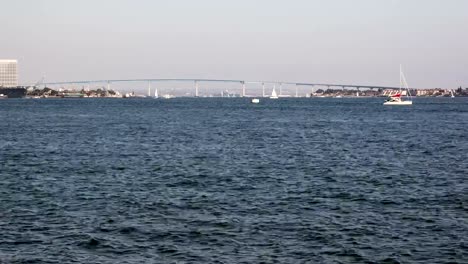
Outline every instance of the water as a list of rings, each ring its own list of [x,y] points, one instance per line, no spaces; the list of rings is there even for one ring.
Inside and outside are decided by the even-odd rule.
[[[335,99],[331,98],[263,100],[257,106],[248,99],[227,99],[201,98],[161,100],[139,99],[86,99],[0,100],[0,263],[367,263],[456,263],[468,260],[468,133],[468,98],[416,98],[412,107],[384,107],[380,98]]]

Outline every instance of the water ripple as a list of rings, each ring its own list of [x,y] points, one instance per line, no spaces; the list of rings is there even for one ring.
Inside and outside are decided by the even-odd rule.
[[[462,97],[448,104],[448,98],[420,99],[410,108],[383,108],[379,99],[289,99],[269,101],[253,106],[245,99],[182,99],[170,100],[38,100],[32,104],[27,100],[1,100],[0,107],[2,136],[0,145],[0,263],[415,263],[461,263],[468,258],[468,193],[466,156],[468,144],[466,135],[468,104]]]

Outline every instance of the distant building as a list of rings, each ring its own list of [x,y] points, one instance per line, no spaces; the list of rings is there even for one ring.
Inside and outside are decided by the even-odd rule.
[[[393,96],[400,93],[400,90],[392,89],[385,89],[384,91],[383,89],[382,95],[385,96]],[[401,93],[401,95],[405,96],[407,95],[407,91],[406,90],[402,90]]]
[[[427,96],[431,94],[432,92],[430,90],[426,89],[420,89],[418,90],[417,91],[416,97],[417,96]]]
[[[17,64],[17,60],[0,60],[0,87],[14,87],[18,86],[18,79]]]

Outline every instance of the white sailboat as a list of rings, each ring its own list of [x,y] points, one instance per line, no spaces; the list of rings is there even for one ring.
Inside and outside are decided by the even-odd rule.
[[[275,89],[275,87],[274,85],[272,93],[270,97],[270,99],[278,99],[278,96]]]
[[[156,87],[154,93],[154,97],[155,99],[159,98],[158,94],[158,90]]]
[[[406,81],[406,79],[403,73],[401,65],[400,66],[400,87],[398,93],[389,97],[383,104],[386,105],[412,105],[411,96],[408,85]],[[402,87],[403,85],[406,90],[406,96],[410,98],[410,100],[403,100],[402,97],[403,93],[402,91]]]
[[[453,99],[455,97],[452,89],[450,90],[451,96]]]

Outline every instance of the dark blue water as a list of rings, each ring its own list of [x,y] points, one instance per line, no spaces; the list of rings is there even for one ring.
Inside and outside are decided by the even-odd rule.
[[[468,260],[468,98],[448,98],[416,99],[411,107],[382,106],[382,99],[265,99],[258,105],[250,104],[248,99],[200,99],[162,100],[138,99],[80,99],[0,100],[0,263],[460,263]]]

